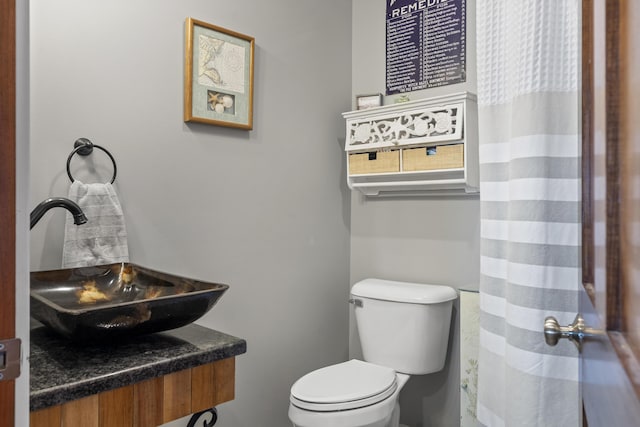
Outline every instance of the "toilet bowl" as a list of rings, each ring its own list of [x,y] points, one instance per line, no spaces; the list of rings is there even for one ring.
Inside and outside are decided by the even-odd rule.
[[[447,348],[452,305],[458,294],[450,287],[438,285],[429,285],[373,279],[366,279],[353,285],[351,293],[364,357],[364,361],[355,359],[318,369],[302,377],[291,386],[289,416],[294,427],[398,427],[400,412],[398,397],[401,390],[412,374],[420,375],[440,371],[444,366]]]
[[[399,408],[397,408],[397,398],[401,389],[409,378],[406,374],[396,373],[393,369],[358,360],[352,360],[316,370],[300,378],[291,388],[289,417],[295,427],[397,427],[399,419]]]

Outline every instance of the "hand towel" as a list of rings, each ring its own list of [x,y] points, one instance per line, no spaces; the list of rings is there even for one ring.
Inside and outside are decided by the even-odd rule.
[[[69,191],[69,199],[76,202],[87,216],[87,223],[80,225],[74,224],[72,215],[68,212],[66,217],[63,253],[63,268],[71,268],[125,262],[129,260],[126,228],[122,209],[114,188],[110,183],[100,183],[84,184],[76,179],[71,185]]]

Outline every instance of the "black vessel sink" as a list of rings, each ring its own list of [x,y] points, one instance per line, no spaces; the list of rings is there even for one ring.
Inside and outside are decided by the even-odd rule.
[[[225,284],[209,283],[159,272],[129,263],[36,272],[30,274],[31,313],[33,317],[60,334],[75,341],[99,341],[173,329],[193,322],[209,311],[228,288]]]

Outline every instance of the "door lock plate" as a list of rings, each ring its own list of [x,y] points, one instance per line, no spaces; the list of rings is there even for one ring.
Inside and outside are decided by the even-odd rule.
[[[6,381],[16,379],[20,374],[20,364],[21,342],[20,338],[12,338],[14,339],[0,340],[0,381]]]

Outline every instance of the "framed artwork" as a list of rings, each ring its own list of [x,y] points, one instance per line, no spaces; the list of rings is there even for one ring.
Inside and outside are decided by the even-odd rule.
[[[187,18],[186,26],[185,73],[184,108],[184,121],[203,123],[249,130],[253,129],[253,80],[254,58],[254,38],[191,18]]]
[[[382,94],[378,93],[379,94],[356,95],[356,106],[357,110],[359,110],[377,107],[382,105]]]

